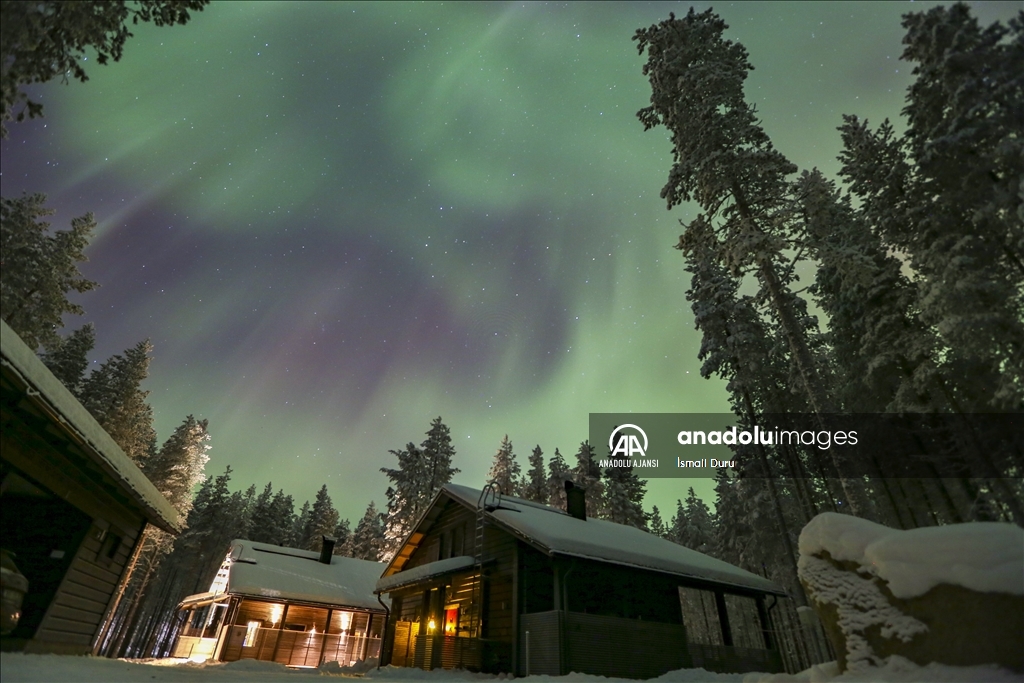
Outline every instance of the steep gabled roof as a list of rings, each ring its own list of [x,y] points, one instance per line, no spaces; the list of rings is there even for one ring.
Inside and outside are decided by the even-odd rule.
[[[374,593],[374,587],[385,566],[381,563],[333,555],[329,565],[319,562],[319,553],[238,539],[232,542],[231,557],[226,593],[261,598],[297,601],[379,611],[383,610]]]
[[[4,376],[26,393],[27,400],[48,417],[87,457],[116,482],[143,511],[147,520],[162,530],[174,533],[180,532],[180,521],[176,510],[71,393],[50,371],[35,354],[6,323],[0,320],[0,354]]]
[[[502,497],[499,508],[485,510],[487,522],[503,529],[545,554],[581,558],[663,573],[706,583],[712,583],[744,590],[785,595],[784,591],[774,583],[760,576],[636,528],[598,519],[579,520],[559,509],[513,497]],[[446,484],[430,508],[436,507],[444,499],[452,500],[474,511],[481,496],[481,490],[454,484]],[[420,521],[413,536],[422,536],[427,530],[421,527],[433,517],[428,512]],[[384,576],[391,576],[401,571],[393,559]]]

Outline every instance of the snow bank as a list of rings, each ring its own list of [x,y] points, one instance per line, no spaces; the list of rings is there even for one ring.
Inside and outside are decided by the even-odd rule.
[[[900,656],[891,656],[880,666],[839,674],[837,664],[833,662],[814,666],[796,675],[780,674],[747,674],[742,683],[1021,683],[1023,678],[995,665],[960,667],[934,663],[921,667]]]
[[[802,558],[825,551],[835,560],[855,562],[871,574],[884,580],[895,597],[903,599],[920,596],[939,584],[957,585],[979,592],[993,592],[1024,595],[1024,529],[1008,523],[982,522],[923,528],[905,531],[891,529],[869,521],[836,513],[824,513],[811,520],[800,535],[799,548]]]
[[[280,683],[300,683],[313,675],[318,679],[351,680],[341,670],[334,677],[322,670],[293,670],[274,663],[248,660],[227,664],[208,663],[167,665],[168,660],[132,661],[57,655],[28,655],[20,653],[5,653],[0,660],[0,676],[4,683],[138,683],[142,681],[161,683],[221,683],[225,682]],[[958,667],[936,664],[920,667],[900,657],[890,657],[883,665],[840,675],[835,663],[816,666],[797,675],[755,673],[749,674],[717,674],[698,669],[672,671],[652,680],[661,683],[863,683],[869,681],[877,683],[1019,683],[1023,679],[1002,669],[988,666]],[[409,668],[384,667],[367,673],[366,677],[380,683],[422,680],[435,682],[490,680],[512,678],[457,671],[425,671]],[[636,683],[627,680],[574,673],[565,676],[532,676],[521,680],[527,683]]]

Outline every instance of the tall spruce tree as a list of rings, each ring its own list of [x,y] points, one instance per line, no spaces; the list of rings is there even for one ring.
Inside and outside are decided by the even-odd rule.
[[[95,329],[92,323],[87,323],[73,332],[65,338],[61,338],[59,342],[49,349],[40,354],[41,359],[57,379],[61,381],[72,394],[80,398],[85,377],[85,373],[89,363],[88,356],[95,344]]]
[[[703,553],[709,552],[712,543],[714,532],[714,525],[711,513],[706,503],[696,495],[693,488],[689,487],[685,505],[685,526],[681,529],[680,544]]]
[[[456,451],[451,444],[450,431],[440,416],[433,420],[421,448],[410,441],[404,449],[388,451],[398,458],[398,468],[380,468],[392,483],[385,492],[388,500],[385,520],[385,541],[381,556],[381,560],[389,560],[412,529],[413,524],[425,510],[433,498],[440,490],[459,470],[451,465]]]
[[[141,388],[141,384],[148,376],[152,346],[148,339],[124,351],[123,355],[114,355],[88,376],[83,383],[81,400],[84,406],[111,437],[136,464],[143,465],[155,449],[156,435],[153,425],[153,412],[146,399],[149,392]]]
[[[545,504],[549,503],[549,492],[543,452],[538,443],[531,453],[528,460],[530,467],[523,481],[519,494],[523,499]]]
[[[153,457],[146,461],[143,471],[150,480],[175,508],[183,520],[187,519],[193,503],[193,489],[205,479],[205,467],[209,459],[207,452],[210,447],[207,443],[210,439],[207,420],[197,420],[190,414],[175,430]]]
[[[283,546],[290,546],[292,539],[292,530],[295,525],[294,498],[289,494],[284,494],[283,489],[279,489],[272,500],[270,506],[270,512],[269,516],[271,521],[268,527],[268,538],[265,542]]]
[[[487,479],[496,483],[504,495],[514,495],[518,493],[520,486],[521,470],[513,450],[513,446],[507,434],[506,434],[493,457],[491,467],[488,473]]]
[[[272,514],[271,505],[273,498],[272,482],[268,482],[260,493],[254,500],[247,537],[253,541],[265,543],[275,543],[273,531],[274,521]]]
[[[785,255],[791,220],[787,207],[789,189],[787,177],[797,170],[773,145],[757,121],[754,107],[744,100],[743,83],[752,68],[743,45],[724,39],[725,23],[709,9],[699,14],[692,7],[685,18],[674,17],[634,34],[641,55],[646,51],[649,59],[642,69],[652,87],[651,104],[637,113],[646,130],[664,125],[672,136],[673,162],[668,181],[660,193],[669,208],[693,199],[704,212],[697,220],[714,227],[720,251],[717,259],[737,274],[748,272],[756,276],[762,295],[770,304],[786,337],[802,388],[816,413],[834,413],[833,403],[823,383],[787,283],[792,279],[790,262]]]
[[[571,471],[557,447],[548,465],[547,492],[549,505],[558,509],[565,510],[566,506],[565,481],[572,479]]]
[[[375,503],[371,501],[351,536],[351,556],[360,559],[375,561],[380,561],[381,553],[384,540],[384,529],[382,515],[378,512]]]
[[[451,481],[452,477],[461,471],[451,465],[456,452],[452,444],[449,427],[444,423],[440,415],[431,422],[430,428],[426,434],[426,438],[421,444],[422,455],[424,462],[425,487],[420,496],[428,502],[433,499],[443,486]]]
[[[293,519],[287,545],[290,547],[301,548],[306,548],[310,542],[310,538],[306,534],[312,514],[311,506],[308,500],[303,503],[299,512]]]
[[[657,505],[654,505],[649,516],[649,530],[652,534],[662,538],[668,538],[668,530]]]
[[[335,508],[324,484],[318,492],[310,509],[308,518],[302,532],[302,547],[319,552],[322,548],[323,536],[332,536],[339,522],[339,514]]]
[[[579,449],[576,454],[576,465],[572,471],[572,478],[575,485],[585,490],[586,510],[587,516],[598,518],[603,516],[605,505],[605,488],[596,452],[587,440],[580,444]]]
[[[83,252],[88,244],[96,225],[92,214],[72,219],[70,230],[51,232],[49,223],[42,220],[56,211],[44,208],[45,195],[33,194],[14,199],[0,198],[0,316],[31,349],[56,347],[61,343],[57,330],[62,327],[62,316],[66,313],[80,315],[84,312],[80,305],[69,302],[68,293],[72,291],[83,293],[95,288],[97,284],[83,277],[76,265],[87,260]]]
[[[643,508],[643,501],[646,490],[646,481],[640,479],[633,470],[631,464],[626,466],[607,468],[604,473],[604,501],[603,518],[616,523],[635,527],[641,529],[648,529],[648,517]]]
[[[350,520],[346,518],[340,520],[334,531],[334,536],[336,543],[334,550],[334,555],[352,556],[350,550],[352,543],[352,532]],[[381,533],[383,539],[383,530]]]
[[[669,524],[666,533],[666,537],[673,542],[682,545],[685,534],[686,522],[686,513],[681,499],[677,499],[677,504],[676,511]]]

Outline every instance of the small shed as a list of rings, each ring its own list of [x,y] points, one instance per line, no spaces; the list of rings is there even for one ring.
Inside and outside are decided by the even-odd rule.
[[[313,667],[335,660],[346,666],[379,656],[386,608],[374,593],[374,586],[386,565],[376,562],[332,555],[334,540],[327,538],[322,553],[243,540],[235,540],[209,592],[188,596],[178,605],[185,619],[171,656],[226,661],[253,659],[272,661],[295,667]]]
[[[784,591],[769,580],[633,527],[587,517],[579,488],[569,497],[573,514],[549,506],[448,483],[441,490],[377,582],[376,590],[392,598],[382,663],[423,668],[464,668],[495,673],[562,675],[573,671],[614,677],[651,678],[674,669],[699,667],[719,672],[782,671],[782,665],[769,624],[769,611]]]
[[[81,654],[91,652],[114,608],[127,567],[147,523],[174,534],[179,531],[178,513],[87,411],[5,322],[0,321],[0,502],[0,546],[12,554],[19,571],[29,580],[17,628],[0,641],[3,650]]]

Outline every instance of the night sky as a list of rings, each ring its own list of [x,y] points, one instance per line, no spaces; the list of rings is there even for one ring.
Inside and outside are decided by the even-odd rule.
[[[379,468],[397,463],[386,451],[422,440],[432,418],[441,415],[452,430],[460,483],[480,486],[503,434],[509,434],[522,465],[536,443],[550,456],[557,446],[571,463],[592,412],[723,412],[729,409],[723,382],[699,377],[699,338],[684,294],[689,280],[674,245],[693,206],[667,211],[659,195],[671,162],[665,129],[645,133],[635,116],[651,94],[632,37],[635,29],[687,11],[689,3],[443,4],[213,3],[183,27],[137,27],[121,62],[104,67],[87,60],[88,83],[51,83],[31,91],[45,106],[45,119],[10,126],[2,147],[2,193],[46,192],[58,229],[91,210],[100,224],[82,271],[102,288],[77,298],[88,314],[68,317],[66,332],[90,320],[97,325],[97,363],[148,336],[156,346],[148,387],[161,442],[189,412],[210,421],[210,474],[232,465],[235,489],[270,481],[303,501],[325,483],[343,517],[359,518],[371,497],[382,507],[387,483]],[[835,173],[842,113],[856,114],[875,123],[899,116],[911,68],[901,61],[901,13],[929,8],[933,3],[818,3],[714,4],[755,65],[746,88],[777,148],[799,166]],[[654,480],[646,499],[668,516],[690,485],[712,498],[709,480]],[[1020,3],[970,3],[983,23],[1012,17]]]

